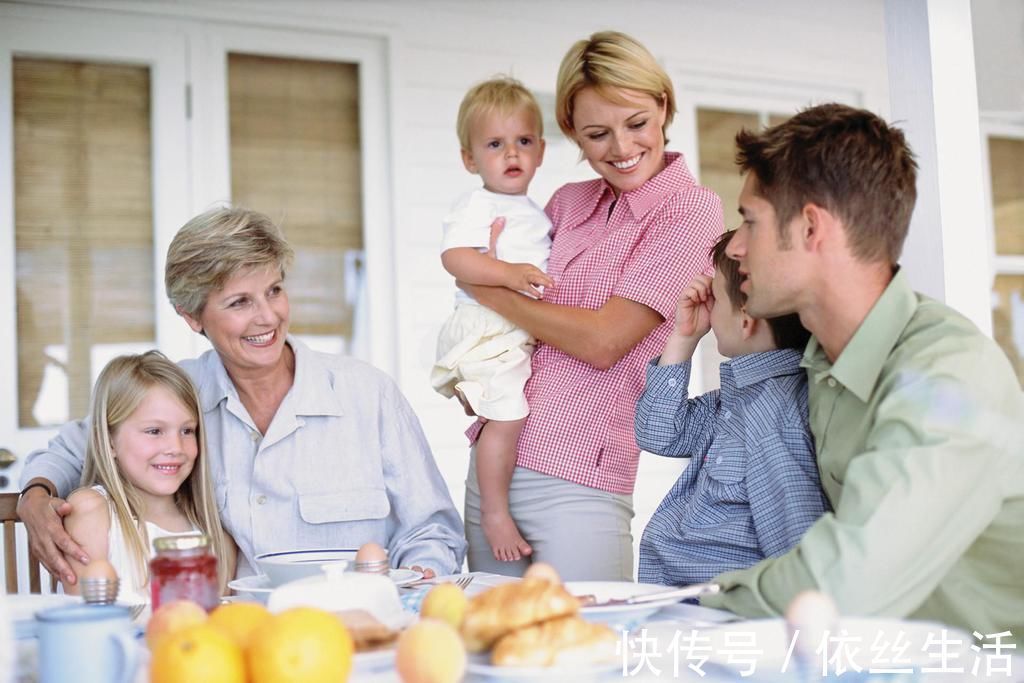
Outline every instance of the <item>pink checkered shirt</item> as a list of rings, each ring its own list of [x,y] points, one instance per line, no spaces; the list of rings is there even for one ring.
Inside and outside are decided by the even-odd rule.
[[[666,168],[638,189],[622,194],[617,203],[610,187],[603,179],[568,184],[556,192],[545,209],[553,222],[553,243],[547,272],[556,283],[544,291],[545,302],[597,310],[614,295],[649,306],[665,320],[609,370],[602,371],[548,344],[539,344],[531,362],[533,373],[524,390],[531,410],[518,443],[517,465],[586,486],[621,494],[633,493],[639,453],[634,434],[634,409],[643,389],[646,362],[660,353],[671,328],[678,293],[696,274],[711,272],[708,250],[724,229],[721,201],[712,191],[696,184],[680,153],[666,153]],[[479,433],[478,422],[466,432],[472,442]]]

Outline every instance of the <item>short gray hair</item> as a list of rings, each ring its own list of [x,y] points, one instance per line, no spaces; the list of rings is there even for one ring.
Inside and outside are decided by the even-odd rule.
[[[194,217],[181,228],[172,240],[168,249],[165,270],[165,287],[170,303],[183,313],[196,317],[202,312],[209,294],[223,287],[227,281],[241,270],[262,267],[280,269],[282,277],[295,256],[279,227],[264,214],[243,208],[223,207],[207,211]]]

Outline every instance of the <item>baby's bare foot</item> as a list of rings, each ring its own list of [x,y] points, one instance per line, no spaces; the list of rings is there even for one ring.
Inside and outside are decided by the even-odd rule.
[[[523,538],[510,515],[506,512],[500,513],[482,513],[481,527],[496,559],[500,561],[516,561],[532,553],[532,548]]]

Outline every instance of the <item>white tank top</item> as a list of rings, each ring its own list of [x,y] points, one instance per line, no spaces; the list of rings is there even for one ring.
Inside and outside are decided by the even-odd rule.
[[[133,556],[125,541],[121,527],[115,516],[114,509],[107,492],[103,486],[94,484],[91,488],[99,493],[107,500],[110,507],[111,524],[108,536],[108,560],[116,570],[120,579],[118,602],[129,604],[150,604],[149,584],[139,585]],[[149,545],[146,556],[151,559],[154,554],[152,543],[156,538],[185,535],[196,533],[199,529],[194,529],[187,532],[170,532],[147,520],[146,527],[149,539]],[[148,565],[143,568],[142,576],[148,576]]]

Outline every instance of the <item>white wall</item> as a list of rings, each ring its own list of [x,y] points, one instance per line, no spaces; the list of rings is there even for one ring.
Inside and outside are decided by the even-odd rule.
[[[340,34],[370,35],[386,41],[388,60],[393,225],[368,225],[367,230],[393,230],[397,342],[396,377],[420,416],[457,504],[461,508],[467,448],[461,432],[467,421],[457,406],[434,395],[426,381],[438,327],[450,310],[453,287],[438,260],[439,222],[451,200],[477,183],[461,167],[454,131],[456,109],[468,85],[499,72],[514,74],[538,93],[553,94],[557,63],[570,44],[596,30],[612,28],[633,34],[650,48],[673,74],[695,74],[705,83],[721,81],[726,90],[729,78],[836,89],[856,94],[862,103],[885,115],[888,104],[882,0],[788,0],[781,2],[666,0],[463,1],[428,2],[419,0],[321,2],[207,1],[152,2],[95,0],[87,2],[45,3],[151,17],[154,22],[174,22],[183,18],[287,27]],[[589,167],[577,164],[575,149],[563,140],[553,122],[547,132],[549,153],[530,194],[544,203],[553,189],[567,180],[590,177]],[[635,537],[678,472],[680,463],[643,456],[636,497]],[[674,84],[685,102],[687,83],[681,78]],[[688,150],[693,143],[675,136],[674,144]],[[736,198],[725,198],[729,222]]]
[[[1006,113],[1024,120],[1024,0],[971,0],[972,27],[975,39],[974,48],[977,71],[977,81],[979,108],[983,113],[997,114]]]

